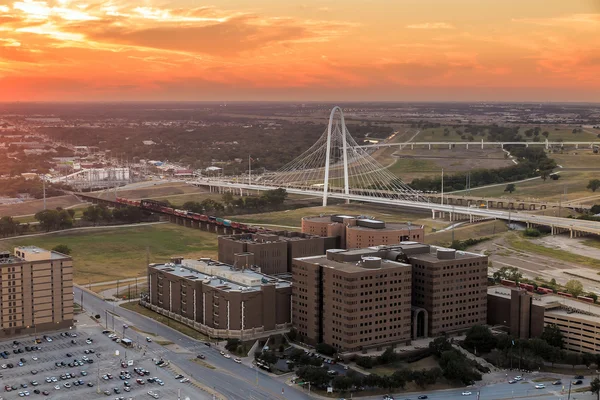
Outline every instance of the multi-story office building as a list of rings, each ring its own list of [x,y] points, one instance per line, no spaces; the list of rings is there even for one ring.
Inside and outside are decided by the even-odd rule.
[[[362,216],[332,215],[325,216],[311,216],[302,218],[302,232],[308,234],[338,238],[338,247],[347,249],[369,247],[379,245],[387,245],[398,244],[403,241],[407,241],[424,242],[424,226],[420,225],[414,225],[410,223],[388,223]]]
[[[0,269],[1,277],[0,294],[1,298],[0,317],[2,328],[0,332],[0,337],[40,332],[48,330],[63,329],[73,325],[73,282],[72,259],[66,255],[32,246],[16,247],[13,254],[9,252],[0,252]]]
[[[485,324],[487,320],[487,276],[488,260],[487,256],[473,253],[415,243],[410,243],[392,247],[406,254],[413,270],[412,302],[416,319],[419,325],[418,332],[423,332],[424,336],[434,337],[446,333],[452,333],[466,330],[475,325]],[[421,329],[420,312],[424,312],[426,319],[424,320],[425,326]]]
[[[336,247],[335,238],[324,237],[296,232],[283,231],[275,233],[243,234],[218,237],[218,247],[219,261],[239,267],[243,264],[247,267],[252,266],[258,267],[262,273],[272,275],[283,274],[291,272],[292,259],[300,257],[325,254],[325,250]]]
[[[323,341],[344,350],[354,350],[418,338],[465,331],[472,326],[486,323],[487,301],[487,256],[432,246],[414,242],[403,242],[397,245],[379,246],[353,250],[329,250],[326,256],[306,257],[294,260],[292,272],[293,280],[293,324],[307,341],[315,343]],[[400,268],[390,273],[384,273],[388,268]],[[397,317],[404,324],[399,326]],[[380,267],[367,268],[372,264]],[[375,260],[370,264],[370,257]],[[388,304],[377,303],[383,301]]]
[[[327,255],[298,258],[293,260],[293,298],[292,305],[293,325],[305,341],[313,344],[325,342],[343,351],[353,351],[399,343],[409,343],[411,338],[411,265],[396,261],[395,254],[384,251],[375,252],[371,249],[351,250],[332,250],[327,251]]]
[[[143,304],[156,311],[182,322],[213,337],[247,339],[266,336],[275,332],[289,329],[291,318],[291,286],[289,282],[270,277],[245,267],[241,262],[238,267],[209,259],[189,260],[178,258],[167,264],[151,264],[148,268],[148,297]]]
[[[546,294],[530,293],[522,289],[504,286],[493,286],[488,288],[488,325],[502,325],[508,327],[512,335],[522,338],[539,337],[543,332],[545,325],[556,324],[563,335],[564,348],[571,351],[594,353],[600,352],[600,306],[594,304],[592,299],[584,298],[577,299],[557,294]]]

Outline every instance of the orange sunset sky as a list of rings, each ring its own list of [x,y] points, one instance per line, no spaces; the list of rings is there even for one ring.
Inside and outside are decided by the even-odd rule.
[[[371,100],[435,101],[439,100],[560,101],[600,101],[600,0],[212,0],[118,0],[96,1],[60,0],[0,0],[0,101],[187,100]]]

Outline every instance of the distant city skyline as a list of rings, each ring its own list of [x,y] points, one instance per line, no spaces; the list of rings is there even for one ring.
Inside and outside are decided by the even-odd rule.
[[[0,101],[418,101],[600,102],[600,2],[596,0],[516,0],[494,1],[460,0],[364,0],[306,0],[301,3],[275,0],[222,0],[200,6],[193,0],[156,1],[111,0],[96,3],[71,0],[0,0]]]

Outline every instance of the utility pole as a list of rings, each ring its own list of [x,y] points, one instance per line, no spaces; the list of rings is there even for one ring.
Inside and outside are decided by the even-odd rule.
[[[442,168],[441,181],[441,205],[445,204],[444,203],[444,171]]]
[[[45,181],[45,177],[42,178],[43,186],[43,209],[45,210],[47,209],[46,204],[46,192]]]

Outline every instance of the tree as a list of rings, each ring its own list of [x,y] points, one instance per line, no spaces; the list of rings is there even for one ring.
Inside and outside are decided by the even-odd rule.
[[[468,330],[464,342],[464,344],[467,348],[476,350],[474,352],[486,353],[490,352],[495,347],[497,342],[495,337],[487,326],[479,325],[475,325]]]
[[[305,366],[300,368],[296,371],[296,375],[302,380],[306,382],[309,382],[313,385],[320,386],[324,386],[328,384],[330,380],[330,377],[326,369],[320,367],[312,366]]]
[[[550,137],[549,136],[549,132],[548,131],[545,131],[541,134],[546,138]]]
[[[222,196],[222,201],[226,207],[232,204],[234,197],[233,199],[233,194],[230,192],[224,192]]]
[[[351,388],[353,383],[351,379],[345,376],[337,376],[332,380],[332,385],[335,390],[341,391],[345,391]]]
[[[52,250],[59,253],[67,255],[70,255],[72,251],[67,245],[63,244],[58,244],[60,245],[55,246]]]
[[[588,292],[586,295],[586,297],[592,298],[594,301],[594,303],[597,303],[598,297],[596,293],[592,292]]]
[[[555,324],[547,324],[544,328],[541,338],[545,341],[550,345],[558,348],[562,348],[563,344],[563,335],[559,327]]]
[[[576,353],[571,351],[567,351],[569,352],[566,352],[563,358],[565,362],[566,363],[572,365],[573,369],[576,365],[580,365],[582,362],[582,358],[580,353]]]
[[[45,210],[39,212],[35,214],[35,218],[39,223],[40,227],[48,232],[48,231],[58,229],[60,218],[58,211],[54,210]]]
[[[596,214],[600,213],[600,204],[595,204],[597,205],[593,205],[590,210],[591,214]]]
[[[441,356],[442,353],[451,349],[453,349],[451,345],[448,341],[446,337],[442,336],[435,339],[429,343],[429,348],[437,357]]]
[[[276,355],[273,351],[263,351],[260,355],[260,357],[259,358],[269,364],[274,364],[276,363],[278,359]]]
[[[332,346],[328,344],[324,343],[319,343],[315,348],[317,352],[331,357],[332,356],[336,353],[336,349]]]
[[[597,395],[597,399],[600,400],[600,380],[599,378],[595,378],[591,381],[590,386],[591,393],[592,393]]]
[[[235,352],[240,344],[241,343],[239,339],[228,339],[226,344],[225,347],[229,352]]]
[[[574,280],[569,280],[565,285],[566,290],[575,297],[580,296],[583,291],[583,286],[581,282],[573,279]]]
[[[504,192],[508,192],[512,194],[516,189],[515,185],[513,184],[508,184],[504,190]]]
[[[600,179],[593,179],[591,180],[590,180],[586,188],[592,190],[592,192],[595,192],[599,187],[600,189]]]
[[[100,207],[95,205],[90,205],[83,213],[82,218],[86,221],[92,222],[95,226],[97,223],[101,218],[102,213]]]
[[[3,216],[5,217],[0,218],[0,234],[4,237],[11,235],[16,235],[19,229],[20,222],[15,221],[12,217],[8,216]]]
[[[518,283],[522,278],[522,273],[515,267],[502,267],[493,273],[494,280],[498,282],[499,281],[504,279],[513,281]]]

